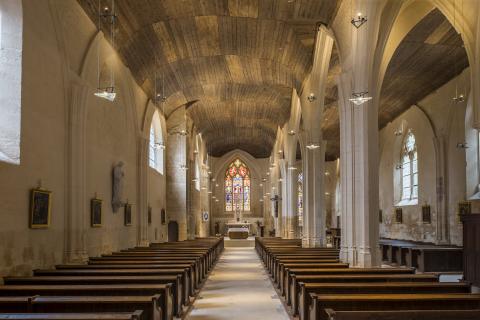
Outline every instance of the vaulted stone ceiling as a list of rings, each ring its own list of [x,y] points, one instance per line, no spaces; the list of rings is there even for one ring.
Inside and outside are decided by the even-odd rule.
[[[206,142],[209,153],[214,156],[220,156],[233,149],[240,148],[257,157],[269,157],[275,140],[277,127],[283,125],[289,117],[292,87],[299,90],[311,67],[316,25],[320,23],[331,24],[339,3],[335,0],[124,0],[116,0],[115,4],[118,21],[116,35],[117,50],[141,87],[153,97],[155,67],[157,71],[157,92],[161,92],[161,82],[165,80],[166,111],[167,115],[180,105],[189,103],[188,112]],[[98,0],[78,0],[93,22],[98,22]],[[100,7],[111,6],[111,0],[101,0]],[[108,24],[104,21],[101,28],[107,34]]]

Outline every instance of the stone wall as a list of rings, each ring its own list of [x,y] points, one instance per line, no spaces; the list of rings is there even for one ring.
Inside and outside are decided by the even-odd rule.
[[[465,149],[458,148],[457,144],[465,141],[465,113],[467,102],[461,103],[455,103],[452,99],[455,95],[455,87],[459,80],[463,85],[463,77],[469,78],[468,68],[458,79],[454,79],[413,106],[380,131],[380,158],[379,179],[380,206],[383,216],[383,221],[380,225],[380,237],[439,243],[449,243],[461,245],[462,241],[462,228],[458,218],[458,202],[470,198],[466,194],[466,166]],[[401,195],[400,186],[400,178],[401,170],[395,168],[399,164],[403,138],[408,130],[412,131],[416,139],[418,153],[419,187],[418,203],[410,205],[399,205]],[[423,223],[421,207],[428,204],[431,208],[431,223]],[[395,223],[394,207],[401,207],[403,211],[403,223]],[[478,161],[478,152],[470,160]]]
[[[50,1],[49,0],[23,1],[23,28],[21,140],[20,161],[18,165],[0,162],[0,179],[6,183],[0,184],[0,216],[4,223],[0,227],[0,276],[29,274],[33,268],[45,268],[61,262],[82,260],[88,257],[140,244],[166,239],[166,227],[160,224],[160,211],[165,205],[165,178],[148,167],[148,130],[151,119],[146,113],[147,97],[135,82],[130,73],[75,0]],[[39,186],[53,192],[50,227],[43,229],[29,229],[29,208],[30,190]],[[124,226],[123,208],[113,214],[111,204],[112,182],[112,168],[119,161],[125,162],[125,184],[123,200],[133,204],[132,226]],[[97,86],[97,50],[100,46],[102,74],[111,69],[116,73],[118,98],[112,103],[93,96]],[[90,227],[90,199],[96,196],[103,200],[102,228]],[[146,227],[148,204],[152,207],[152,223]]]

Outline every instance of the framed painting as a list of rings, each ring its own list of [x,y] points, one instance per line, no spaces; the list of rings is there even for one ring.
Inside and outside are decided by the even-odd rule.
[[[150,225],[152,222],[152,207],[149,206],[148,209],[148,215],[147,220],[148,218],[148,224]]]
[[[30,228],[48,228],[50,224],[51,204],[52,192],[40,189],[34,189],[31,191],[30,216]]]
[[[465,201],[458,203],[458,212],[459,216],[471,214],[471,202]]]
[[[202,218],[203,222],[205,222],[209,221],[209,212],[206,211],[202,213]]]
[[[430,205],[426,205],[422,206],[422,222],[428,224],[432,223],[431,222],[431,209]]]
[[[401,208],[395,208],[395,222],[397,223],[401,223],[399,224],[403,223],[403,209]]]
[[[162,208],[161,211],[161,223],[162,225],[166,224],[166,213],[165,209]]]
[[[383,212],[380,208],[379,213],[379,223],[383,223]]]
[[[102,201],[101,199],[93,198],[95,199],[91,199],[91,226],[94,227],[101,227],[102,225]]]
[[[124,209],[124,225],[127,226],[131,226],[132,224],[132,204],[126,203]]]

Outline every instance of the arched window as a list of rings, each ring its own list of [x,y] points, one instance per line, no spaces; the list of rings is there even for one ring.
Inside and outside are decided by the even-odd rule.
[[[417,148],[416,144],[415,137],[411,131],[409,131],[405,137],[402,148],[401,161],[401,190],[402,194],[401,197],[402,201],[409,201],[418,199],[418,169]]]
[[[297,204],[298,222],[299,226],[302,227],[303,225],[303,172],[300,172],[298,175],[298,191]]]
[[[163,141],[163,137],[162,133],[161,122],[159,115],[157,111],[155,111],[152,121],[150,129],[149,142],[149,166],[157,171],[162,175],[164,171],[164,153],[165,145]]]
[[[23,28],[23,20],[22,1],[0,1],[0,104],[0,161],[20,165],[21,118],[22,112],[21,108],[22,86],[22,62]]]
[[[251,180],[249,168],[239,159],[235,159],[228,167],[225,174],[225,211],[250,211],[250,192]]]

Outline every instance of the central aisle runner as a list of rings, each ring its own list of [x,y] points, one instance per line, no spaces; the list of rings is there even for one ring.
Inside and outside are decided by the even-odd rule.
[[[212,273],[207,280],[194,304],[193,309],[186,319],[195,320],[219,320],[252,319],[265,320],[271,319],[280,320],[288,320],[289,318],[273,287],[259,258],[253,248],[225,248],[223,253]]]

